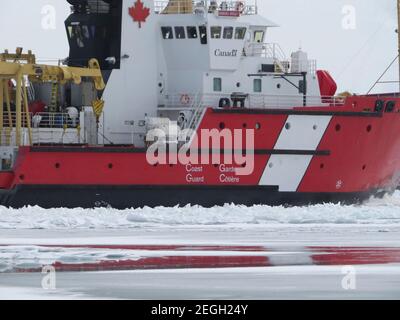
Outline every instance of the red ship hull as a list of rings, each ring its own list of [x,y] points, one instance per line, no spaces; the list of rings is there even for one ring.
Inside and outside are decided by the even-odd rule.
[[[109,206],[117,208],[152,206],[168,206],[196,204],[208,207],[228,203],[248,205],[264,204],[271,205],[301,205],[325,202],[353,203],[362,201],[373,195],[382,195],[393,190],[399,185],[400,171],[400,102],[398,98],[388,97],[380,98],[386,105],[390,100],[396,103],[394,110],[376,110],[376,96],[350,97],[342,107],[304,107],[287,110],[255,109],[208,109],[200,124],[199,130],[206,128],[220,128],[235,129],[256,127],[254,169],[252,174],[238,177],[229,172],[222,166],[212,164],[202,165],[162,164],[150,165],[146,158],[146,150],[119,146],[100,147],[78,146],[45,146],[21,147],[13,171],[0,173],[0,196],[2,205],[16,207],[28,205],[39,205],[43,207],[82,207]],[[279,149],[279,141],[289,128],[288,121],[293,121],[297,116],[306,121],[323,118],[328,120],[315,149],[302,148],[301,139],[312,139],[307,137],[300,138],[299,148]],[[273,177],[269,182],[268,165],[273,157],[292,161],[295,167],[287,169],[287,177],[282,177],[282,184]],[[296,158],[301,163],[307,156],[309,161],[303,171],[296,169]],[[290,181],[292,175],[299,176],[296,181]],[[294,189],[289,191],[284,184]],[[317,132],[317,124],[312,129]]]

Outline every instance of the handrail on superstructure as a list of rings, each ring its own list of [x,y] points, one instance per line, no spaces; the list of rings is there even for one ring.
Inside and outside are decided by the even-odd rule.
[[[206,0],[199,0],[195,1],[189,0],[155,0],[154,3],[155,12],[158,14],[182,14],[205,13],[214,13],[223,16],[229,16],[252,15],[257,14],[257,1],[255,0]]]
[[[343,106],[346,99],[340,96],[313,96],[309,95],[305,96],[301,95],[275,95],[253,94],[249,94],[247,100],[246,108],[263,109],[285,109],[299,107],[303,107],[304,98],[306,102],[306,106],[318,107],[331,106]],[[195,111],[199,109],[195,106],[202,106],[199,108],[212,107],[218,107],[219,100],[223,98],[229,98],[231,94],[206,94],[200,95],[192,94],[188,94],[189,97],[193,97],[195,104],[183,104],[180,100],[180,94],[176,93],[177,94],[169,94],[166,103],[159,107],[159,110],[182,110]]]

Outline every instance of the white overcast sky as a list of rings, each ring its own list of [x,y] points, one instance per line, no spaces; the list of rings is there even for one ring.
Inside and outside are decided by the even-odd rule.
[[[397,22],[396,9],[396,0],[258,0],[260,14],[280,25],[280,27],[270,31],[268,42],[279,42],[287,55],[301,47],[313,58],[317,59],[319,68],[329,70],[338,83],[340,92],[346,90],[357,93],[365,93],[389,64],[397,56],[397,36],[395,32]],[[0,48],[6,48],[13,49],[18,46],[33,50],[40,59],[52,59],[66,57],[68,53],[68,49],[63,22],[69,13],[69,4],[64,0],[1,0],[0,15]],[[56,9],[56,28],[47,30],[42,29],[42,11],[45,5],[53,5]],[[343,29],[342,22],[344,17],[343,10],[344,6],[354,6],[356,16],[356,24],[355,29]],[[398,80],[398,64],[396,63],[389,71],[383,80]],[[377,85],[375,92],[397,91],[398,84]]]

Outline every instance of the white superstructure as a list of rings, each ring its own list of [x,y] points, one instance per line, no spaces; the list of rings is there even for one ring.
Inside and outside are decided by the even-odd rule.
[[[254,1],[198,1],[190,5],[191,1],[164,1],[142,0],[143,8],[149,8],[149,15],[140,23],[133,18],[130,9],[138,3],[134,0],[123,0],[122,13],[121,64],[119,69],[112,71],[104,95],[106,106],[100,129],[100,141],[105,138],[114,143],[133,143],[141,146],[146,130],[145,121],[147,117],[168,117],[176,121],[181,113],[190,118],[193,109],[199,105],[219,107],[222,98],[231,99],[234,93],[245,96],[245,107],[292,107],[295,103],[302,107],[304,95],[317,97],[320,95],[316,71],[315,61],[303,59],[308,55],[300,51],[290,61],[278,44],[268,42],[268,30],[278,26],[271,21],[260,16]],[[304,77],[306,81],[306,91],[302,93]],[[294,60],[301,61],[301,65],[291,65]],[[189,113],[182,110],[189,109]]]

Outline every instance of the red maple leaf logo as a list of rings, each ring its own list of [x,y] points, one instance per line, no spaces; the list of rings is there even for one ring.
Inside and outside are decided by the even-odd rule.
[[[141,24],[142,22],[146,22],[147,17],[150,15],[150,9],[144,6],[144,4],[140,1],[142,0],[137,0],[134,5],[134,6],[129,8],[129,14],[130,14],[134,21],[139,23],[139,28],[141,28]]]

